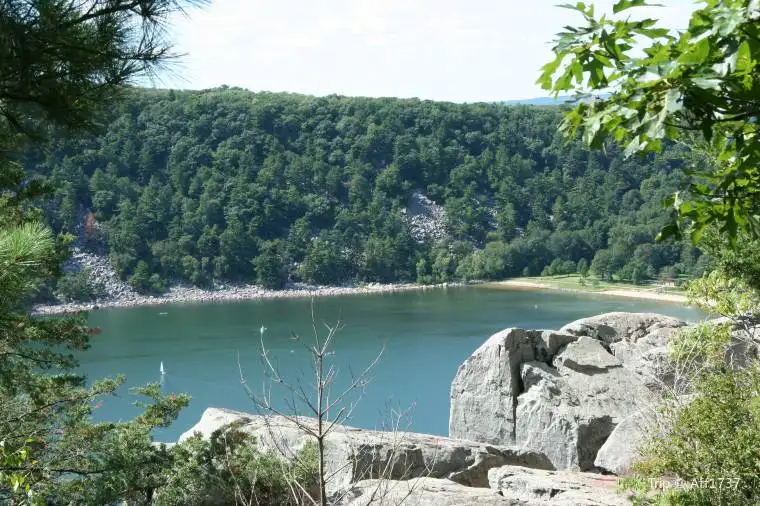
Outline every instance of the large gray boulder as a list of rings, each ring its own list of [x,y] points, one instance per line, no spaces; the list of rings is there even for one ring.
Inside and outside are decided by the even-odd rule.
[[[340,494],[336,503],[340,505],[363,506],[371,504],[394,505],[405,504],[419,506],[573,506],[616,506],[631,505],[626,497],[615,493],[616,483],[612,477],[591,474],[536,470],[515,466],[504,466],[489,470],[490,489],[464,487],[449,480],[429,478],[418,478],[406,481],[367,480],[356,483]]]
[[[326,460],[327,474],[332,477],[328,482],[328,491],[344,490],[348,485],[362,480],[378,478],[402,480],[418,477],[446,478],[465,486],[488,487],[487,473],[490,468],[511,464],[547,469],[552,469],[550,460],[535,451],[415,433],[373,431],[338,425],[326,439]],[[297,423],[284,417],[252,415],[227,409],[208,408],[196,426],[179,436],[180,443],[196,434],[207,438],[216,430],[224,428],[234,423],[238,429],[253,436],[262,448],[291,459],[305,444],[314,440],[302,427],[316,428],[316,419],[300,417]]]
[[[564,344],[575,341],[576,337],[551,331],[529,330],[509,328],[493,335],[482,345],[460,366],[451,388],[451,401],[449,425],[449,435],[453,437],[506,445],[515,444],[515,411],[517,404],[517,397],[522,391],[521,364],[535,361],[548,362]]]
[[[615,428],[597,453],[594,463],[597,468],[618,475],[622,475],[628,473],[635,462],[641,458],[640,450],[642,445],[650,434],[654,427],[657,414],[650,410],[639,410],[622,420]]]
[[[544,471],[515,466],[504,466],[489,470],[489,481],[491,488],[499,492],[505,499],[512,500],[516,504],[536,505],[589,506],[618,506],[631,505],[626,497],[615,492],[616,484],[614,478],[588,473],[576,473],[557,471]]]
[[[668,360],[668,344],[676,332],[685,327],[687,323],[675,318],[654,313],[637,313],[613,312],[592,317],[580,319],[563,326],[559,331],[578,336],[585,336],[600,340],[625,367],[636,374],[653,391],[660,391],[673,386],[674,372]]]
[[[596,455],[617,424],[633,411],[641,408],[650,396],[649,390],[596,340],[581,336],[577,341],[566,346],[552,361],[557,375],[545,374],[538,382],[526,376],[533,366],[527,363],[523,369],[527,391],[519,396],[515,413],[516,423],[516,442],[524,448],[540,452],[546,455],[556,469],[593,470]]]
[[[556,469],[592,470],[597,453],[617,425],[630,413],[650,407],[671,373],[667,367],[667,344],[673,333],[687,324],[674,318],[648,313],[611,313],[572,322],[558,331],[507,329],[492,336],[461,365],[452,384],[449,432],[450,436],[500,445],[514,445],[546,455]]]
[[[725,357],[727,362],[736,368],[741,368],[745,367],[752,361],[760,358],[760,327],[756,318],[752,317],[739,317],[732,319],[722,317],[707,321],[705,324],[714,326],[727,325],[730,331],[731,343],[726,352]]]
[[[654,333],[663,334],[667,337],[673,330],[686,326],[687,323],[675,318],[654,313],[611,312],[591,317],[584,318],[571,322],[560,328],[558,332],[579,336],[587,336],[601,341],[609,345],[616,342],[625,341],[635,342]]]

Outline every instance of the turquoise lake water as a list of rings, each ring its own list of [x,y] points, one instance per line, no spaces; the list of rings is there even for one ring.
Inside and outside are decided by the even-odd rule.
[[[696,309],[668,303],[560,292],[511,290],[478,286],[433,291],[317,298],[313,304],[319,320],[333,323],[340,318],[344,326],[336,337],[332,359],[338,372],[334,392],[349,381],[351,372],[362,370],[380,351],[384,352],[348,424],[368,428],[386,428],[392,410],[409,410],[403,428],[433,434],[448,434],[449,387],[459,365],[494,332],[510,327],[555,329],[575,319],[612,311],[658,312],[694,321],[702,317]],[[94,339],[92,347],[80,356],[81,370],[91,379],[125,373],[128,387],[161,380],[160,363],[164,364],[163,390],[170,392],[184,392],[193,396],[190,405],[170,428],[156,432],[157,439],[170,441],[195,424],[207,406],[223,407],[255,413],[255,407],[241,384],[241,368],[247,385],[258,393],[267,384],[259,354],[261,326],[265,326],[264,341],[285,378],[300,379],[308,390],[312,376],[308,355],[301,342],[313,342],[309,299],[285,299],[220,303],[182,304],[97,311],[90,314],[90,325],[101,327],[103,333]],[[115,397],[106,399],[96,416],[114,420],[133,416],[138,411],[130,404],[136,399],[125,388]],[[272,390],[272,401],[283,410],[288,405],[284,391]],[[292,333],[301,335],[301,341],[293,340]]]

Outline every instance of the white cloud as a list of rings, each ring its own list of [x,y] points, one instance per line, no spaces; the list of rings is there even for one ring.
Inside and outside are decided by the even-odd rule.
[[[187,54],[176,70],[182,78],[170,78],[164,85],[183,88],[207,88],[224,84],[258,90],[299,92],[320,95],[335,93],[349,95],[418,97],[430,99],[460,101],[487,101],[543,95],[535,83],[539,67],[551,57],[549,41],[562,26],[578,21],[570,11],[556,8],[554,0],[268,0],[215,0],[209,7],[192,11],[189,17],[174,20],[173,29],[177,51]],[[650,13],[672,27],[683,25],[693,7],[691,0],[671,0],[666,8],[655,9]],[[614,0],[597,1],[600,9],[609,11]]]

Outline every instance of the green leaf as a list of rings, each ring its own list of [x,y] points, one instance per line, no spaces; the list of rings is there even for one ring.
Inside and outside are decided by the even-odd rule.
[[[706,141],[710,142],[712,138],[713,132],[713,122],[708,119],[703,122],[700,127],[703,135]]]
[[[552,79],[553,75],[556,71],[560,65],[564,58],[564,54],[560,54],[552,61],[546,64],[542,68],[542,72],[540,78],[535,82],[541,85],[543,89],[550,90],[552,89]]]
[[[592,89],[602,89],[607,87],[607,81],[604,72],[604,67],[601,61],[594,59],[586,66],[586,70],[590,71],[590,76],[589,81]]]
[[[574,74],[576,81],[578,85],[583,85],[583,70],[581,64],[576,60],[570,65],[570,71]]]
[[[689,50],[686,52],[678,59],[680,63],[691,65],[705,63],[711,51],[711,42],[709,38],[703,38],[690,46]]]
[[[755,62],[751,53],[750,43],[745,39],[740,45],[737,51],[735,68],[738,73],[743,74],[748,74],[752,72],[755,66]]]
[[[584,3],[580,2],[576,3],[578,4],[560,4],[556,7],[560,8],[572,10],[580,12],[584,14],[586,13],[586,7]]]
[[[628,9],[636,7],[649,6],[662,6],[662,4],[647,4],[645,0],[620,0],[613,5],[613,13],[617,14],[618,13]]]

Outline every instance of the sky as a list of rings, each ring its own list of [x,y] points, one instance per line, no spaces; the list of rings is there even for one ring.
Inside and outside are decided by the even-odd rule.
[[[497,101],[547,96],[535,83],[541,66],[551,59],[551,39],[564,25],[581,23],[579,14],[554,6],[562,1],[536,0],[213,0],[211,4],[171,20],[171,31],[176,51],[185,55],[156,86],[187,89],[201,89],[227,85],[245,88],[253,91],[294,92],[313,95],[388,96],[462,102]],[[695,5],[692,0],[665,0],[662,7],[633,10],[659,19],[669,28],[684,28]],[[614,0],[600,0],[595,3],[599,11],[610,12]]]

